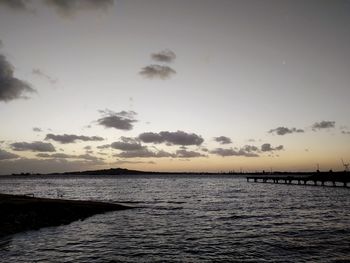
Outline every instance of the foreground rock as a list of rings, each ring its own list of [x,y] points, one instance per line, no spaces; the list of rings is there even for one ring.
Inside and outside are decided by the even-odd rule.
[[[28,230],[38,229],[42,227],[52,226],[56,226],[70,223],[77,220],[81,220],[96,214],[103,213],[110,211],[129,209],[129,207],[117,204],[100,202],[67,200],[55,199],[37,198],[25,196],[0,194],[0,237]]]

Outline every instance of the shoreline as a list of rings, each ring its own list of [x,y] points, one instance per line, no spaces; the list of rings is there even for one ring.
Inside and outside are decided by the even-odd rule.
[[[134,208],[118,204],[92,201],[71,200],[42,198],[32,197],[21,195],[0,194],[0,238],[10,235],[30,230],[36,230],[45,227],[65,225],[78,220],[83,220],[91,216],[108,212],[122,210],[130,209]]]

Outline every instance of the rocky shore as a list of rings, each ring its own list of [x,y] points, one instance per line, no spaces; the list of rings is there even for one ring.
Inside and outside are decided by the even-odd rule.
[[[61,225],[70,223],[77,220],[82,220],[96,214],[119,210],[130,209],[131,207],[118,204],[99,202],[56,199],[38,198],[26,196],[0,194],[0,237],[9,235],[24,231],[38,229],[44,227]]]

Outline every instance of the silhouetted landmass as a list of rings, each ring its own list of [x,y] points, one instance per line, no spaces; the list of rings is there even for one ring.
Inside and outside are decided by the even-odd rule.
[[[166,172],[146,171],[132,170],[121,168],[111,168],[109,169],[94,170],[82,171],[78,171],[59,173],[40,174],[38,173],[29,173],[11,174],[14,176],[19,176],[42,175],[78,175],[76,176],[85,175],[235,175],[239,176],[256,175],[273,175],[290,176],[294,175],[311,176],[333,176],[337,175],[350,174],[349,172],[341,171],[329,171],[319,172],[321,171],[313,172],[306,171],[296,172],[274,171],[270,172],[261,171],[253,172],[237,172],[233,171],[225,172]]]
[[[67,200],[57,199],[37,198],[26,196],[0,194],[0,237],[24,231],[38,229],[43,227],[63,225],[78,220],[82,220],[93,215],[110,211],[129,209],[129,207],[117,204],[89,201]]]

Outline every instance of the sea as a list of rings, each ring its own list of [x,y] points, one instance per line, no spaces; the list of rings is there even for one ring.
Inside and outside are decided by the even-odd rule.
[[[97,214],[82,221],[76,221],[68,225],[44,228],[20,233],[0,239],[0,262],[73,262],[100,263],[126,262],[350,262],[350,188],[303,185],[270,184],[247,182],[245,178],[228,175],[151,175],[103,176],[53,176],[49,177],[37,176],[12,178],[0,176],[0,193],[17,194],[32,194],[37,197],[57,198],[101,201],[119,203],[134,207],[134,209]]]

